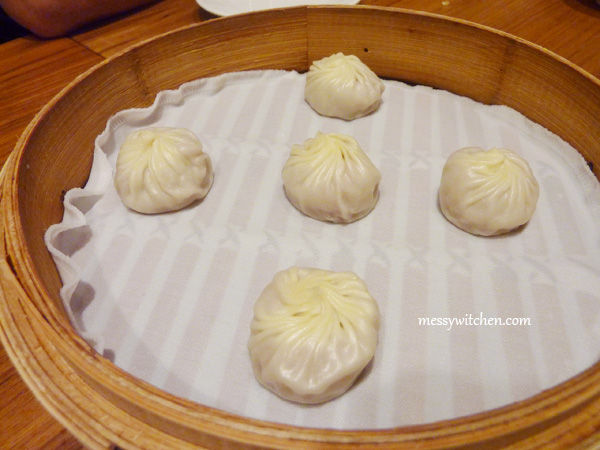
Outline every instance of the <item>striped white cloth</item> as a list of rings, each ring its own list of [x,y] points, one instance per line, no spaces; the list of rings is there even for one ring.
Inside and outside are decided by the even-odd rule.
[[[119,112],[96,141],[94,165],[87,186],[67,193],[64,221],[49,228],[46,238],[64,282],[62,295],[74,326],[99,351],[127,371],[173,394],[244,416],[302,426],[371,429],[429,422],[475,413],[529,397],[582,371],[597,360],[600,347],[600,186],[578,153],[564,142],[508,107],[483,105],[444,91],[387,80],[382,107],[370,116],[350,122],[318,116],[303,100],[304,75],[293,72],[260,71],[230,74],[186,83],[179,90],[160,93],[153,107]],[[343,396],[323,405],[306,407],[287,402],[262,388],[253,377],[247,347],[253,303],[275,272],[294,265],[353,271],[363,279],[380,306],[382,327],[376,357],[355,386]],[[476,237],[459,230],[444,219],[437,206],[437,189],[443,165],[449,153],[464,146],[507,147],[528,160],[540,184],[540,198],[533,219],[521,232],[493,238]],[[120,202],[111,180],[119,145],[132,130],[150,126],[188,127],[199,136],[215,167],[214,185],[205,200],[178,212],[149,216],[128,211]],[[280,172],[292,146],[314,136],[319,131],[353,135],[382,173],[381,197],[373,213],[348,226],[323,223],[301,215],[284,197]],[[422,326],[418,318],[529,318],[531,326]]]

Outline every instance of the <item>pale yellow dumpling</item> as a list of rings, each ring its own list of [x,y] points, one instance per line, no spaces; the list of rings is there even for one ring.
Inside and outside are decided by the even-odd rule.
[[[284,399],[302,403],[320,403],[333,399],[348,390],[373,357],[378,340],[379,312],[376,302],[370,295],[364,282],[352,272],[335,272],[317,269],[292,267],[277,274],[260,295],[255,304],[248,347],[255,376],[261,384]]]
[[[207,195],[213,180],[213,171],[210,157],[204,152],[200,140],[189,130],[183,128],[153,127],[135,131],[126,138],[121,147],[117,158],[114,184],[121,199],[126,206],[138,212],[151,214],[178,210]]]
[[[282,171],[282,177],[286,195],[289,200],[298,210],[315,219],[337,223],[349,223],[364,217],[374,208],[379,197],[379,185],[381,175],[355,139],[349,136],[335,133],[324,134],[319,132],[314,138],[306,140],[303,145],[294,145]]]
[[[510,150],[495,148],[487,151],[474,146],[455,151],[447,160],[442,173],[438,197],[441,211],[448,220],[458,227],[472,234],[487,236],[502,234],[511,231],[528,222],[535,211],[539,193],[538,183],[528,163],[520,156]]]
[[[310,106],[320,115],[348,120],[352,120],[369,114],[378,109],[382,101],[382,94],[385,88],[383,83],[374,72],[355,55],[345,55],[341,53],[337,53],[313,62],[306,76],[305,99]]]

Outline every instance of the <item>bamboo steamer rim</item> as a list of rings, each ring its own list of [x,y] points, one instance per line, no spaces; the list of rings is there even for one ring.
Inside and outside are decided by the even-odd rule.
[[[140,57],[181,36],[203,35],[201,41],[218,47],[229,33],[242,39],[259,35],[273,23],[280,27],[295,25],[305,37],[306,53],[299,69],[306,69],[315,54],[330,54],[320,35],[312,39],[307,30],[320,31],[319,26],[328,19],[341,22],[333,25],[344,32],[365,20],[386,20],[385,25],[401,24],[412,34],[442,27],[446,32],[479,34],[488,41],[505,45],[504,58],[522,52],[533,55],[559,72],[559,76],[576,82],[576,87],[585,86],[594,96],[577,114],[593,113],[585,127],[593,126],[583,155],[593,163],[597,175],[600,164],[600,103],[594,108],[594,98],[600,99],[600,82],[582,69],[543,48],[503,32],[462,20],[422,12],[359,5],[355,6],[302,6],[214,19],[157,36],[104,61],[78,77],[44,107],[27,127],[2,171],[2,230],[4,241],[0,263],[0,287],[3,300],[0,304],[0,335],[9,355],[25,381],[44,406],[85,445],[98,449],[115,444],[122,447],[176,447],[238,445],[273,447],[342,446],[372,445],[435,448],[457,445],[487,444],[494,447],[517,443],[527,447],[560,442],[567,444],[591,439],[600,425],[600,362],[567,381],[520,402],[469,416],[432,423],[379,430],[329,430],[295,427],[242,417],[173,396],[128,374],[97,354],[72,329],[57,297],[40,276],[41,266],[32,256],[33,240],[23,228],[28,213],[20,200],[26,179],[27,150],[36,146],[35,136],[53,116],[66,117],[64,103],[86,84],[102,78],[101,71],[115,64],[127,67],[144,64]],[[479,101],[519,102],[511,95],[503,96],[501,84],[495,93],[476,92]],[[152,99],[156,92],[147,92],[140,100]],[[512,59],[506,59],[503,66],[511,64]],[[517,58],[514,65],[524,63]],[[422,82],[418,73],[415,82]]]

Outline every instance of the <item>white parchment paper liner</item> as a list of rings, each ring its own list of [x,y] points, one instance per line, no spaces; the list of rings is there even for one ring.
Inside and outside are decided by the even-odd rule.
[[[375,114],[352,122],[320,117],[303,101],[304,76],[295,72],[260,71],[229,74],[183,84],[179,90],[160,92],[153,107],[124,111],[113,116],[96,142],[93,165],[87,186],[66,193],[64,221],[49,228],[45,239],[63,279],[62,296],[74,327],[100,352],[128,372],[174,394],[245,416],[302,426],[370,429],[429,422],[478,412],[529,397],[582,371],[597,360],[600,336],[600,187],[580,155],[562,140],[507,107],[483,105],[443,91],[386,80],[383,105]],[[376,358],[356,385],[342,397],[323,405],[307,407],[285,402],[261,387],[254,378],[246,349],[253,303],[275,272],[294,265],[354,271],[367,283],[381,310],[382,325]],[[506,147],[520,153],[530,164],[542,188],[538,206],[531,222],[522,231],[495,238],[475,237],[459,230],[444,219],[437,207],[437,188],[443,164],[450,153],[463,146]],[[206,199],[176,213],[149,216],[131,212],[122,205],[111,182],[119,145],[132,130],[150,126],[188,127],[198,135],[215,165],[215,182]],[[381,197],[372,214],[351,225],[325,224],[303,216],[285,199],[279,174],[292,146],[319,132],[341,132],[355,137],[382,173]],[[482,319],[526,318],[530,326],[475,326]],[[419,325],[419,318],[469,320],[471,325]]]

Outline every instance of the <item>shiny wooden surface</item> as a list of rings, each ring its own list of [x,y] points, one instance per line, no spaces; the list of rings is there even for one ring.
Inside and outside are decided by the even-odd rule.
[[[28,36],[0,45],[0,154],[0,162],[4,161],[14,146],[20,134],[37,111],[57,92],[80,73],[97,63],[136,43],[176,28],[209,19],[211,15],[200,8],[194,0],[164,0],[158,3],[89,27],[66,38],[44,41]],[[600,8],[592,1],[560,0],[404,0],[362,0],[364,4],[399,7],[434,12],[477,22],[515,35],[547,48],[580,66],[600,78]],[[0,348],[0,448],[58,448],[62,449],[81,448],[80,444],[40,406],[14,369],[4,349]]]

